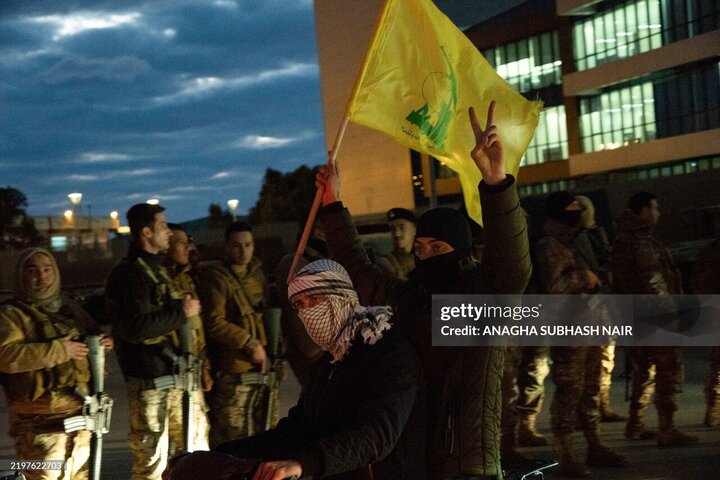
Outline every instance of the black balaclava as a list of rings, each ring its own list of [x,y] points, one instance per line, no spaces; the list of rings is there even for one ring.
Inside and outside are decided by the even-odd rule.
[[[565,190],[551,193],[546,199],[545,206],[546,216],[570,227],[578,227],[582,214],[582,210],[566,210],[564,209],[576,200],[575,196]]]
[[[421,216],[418,220],[416,238],[429,237],[444,241],[454,248],[452,252],[422,260],[416,259],[416,270],[422,282],[430,287],[447,287],[458,279],[461,272],[471,265],[472,240],[470,227],[464,216],[459,212],[453,209],[440,207],[430,210]]]

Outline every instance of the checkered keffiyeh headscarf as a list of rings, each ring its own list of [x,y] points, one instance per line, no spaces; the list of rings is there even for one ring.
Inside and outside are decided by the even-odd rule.
[[[364,307],[359,304],[358,297],[347,271],[338,263],[328,259],[321,259],[308,264],[299,271],[288,285],[288,296],[291,303],[297,295],[324,295],[328,299],[312,307],[298,310],[298,315],[312,340],[325,350],[333,355],[333,363],[340,361],[348,352],[353,340],[358,333],[362,335],[364,342],[372,345],[382,338],[382,332],[391,328],[389,320],[392,314],[390,307]]]

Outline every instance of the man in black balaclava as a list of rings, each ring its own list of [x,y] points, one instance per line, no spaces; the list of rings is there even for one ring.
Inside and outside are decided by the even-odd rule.
[[[475,267],[471,260],[472,242],[470,227],[468,223],[461,213],[453,209],[440,207],[430,210],[421,216],[418,222],[417,231],[415,239],[415,252],[417,273],[425,285],[437,288],[441,290],[453,287],[452,282],[456,281],[460,274]]]
[[[601,361],[601,346],[585,347],[551,347],[552,374],[556,389],[551,406],[551,424],[558,463],[557,473],[566,477],[580,477],[590,475],[585,466],[623,466],[626,462],[625,458],[606,447],[599,438],[599,400]],[[577,250],[574,240],[580,228],[580,221],[583,210],[573,194],[565,191],[551,193],[546,200],[546,219],[543,229],[543,235],[535,248],[534,265],[539,293],[548,294],[572,294],[595,293],[600,286],[600,281],[590,268],[587,261]],[[578,416],[587,441],[587,453],[585,465],[573,456],[571,435],[574,431]],[[589,323],[596,321],[596,317],[579,320]]]
[[[396,313],[396,321],[418,352],[428,384],[428,432],[417,432],[427,436],[427,473],[429,479],[502,479],[500,460],[500,392],[504,348],[471,347],[457,348],[432,346],[432,293],[468,294],[473,293],[522,293],[529,279],[531,267],[529,257],[526,227],[519,204],[514,178],[507,174],[502,144],[493,120],[494,101],[489,108],[486,130],[481,128],[473,110],[470,110],[470,121],[477,144],[470,153],[483,178],[479,186],[487,243],[481,267],[471,260],[471,235],[468,223],[459,212],[444,208],[432,209],[419,219],[414,245],[416,268],[404,282],[371,264],[348,212],[335,196],[337,178],[332,171],[321,171],[317,178],[318,184],[324,187],[323,206],[319,217],[332,258],[342,263],[350,275],[363,304],[391,305]]]

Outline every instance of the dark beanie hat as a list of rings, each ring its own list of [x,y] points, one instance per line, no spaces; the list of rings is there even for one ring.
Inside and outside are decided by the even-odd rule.
[[[401,208],[391,208],[387,213],[388,222],[395,220],[400,219],[408,220],[414,224],[417,224],[417,219],[413,212],[407,209]]]
[[[547,216],[556,220],[563,220],[565,217],[565,208],[575,201],[576,199],[574,195],[566,191],[557,191],[559,192],[554,192],[547,196],[545,204],[545,212]]]
[[[418,220],[416,238],[425,237],[429,237],[444,241],[454,248],[457,253],[461,256],[469,256],[471,253],[471,248],[472,240],[470,227],[464,216],[458,211],[450,208],[440,207],[428,211],[421,216]]]

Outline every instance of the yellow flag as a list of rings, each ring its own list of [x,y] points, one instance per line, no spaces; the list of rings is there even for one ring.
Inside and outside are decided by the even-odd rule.
[[[468,107],[474,107],[483,128],[489,103],[496,100],[495,119],[504,148],[508,172],[517,176],[520,160],[531,140],[538,122],[541,103],[527,101],[499,76],[466,36],[429,0],[387,0],[345,113],[354,122],[382,131],[408,147],[430,155],[442,161],[458,174],[468,212],[472,218],[481,224],[481,212],[477,186],[482,176],[469,155],[476,142],[468,116]]]

